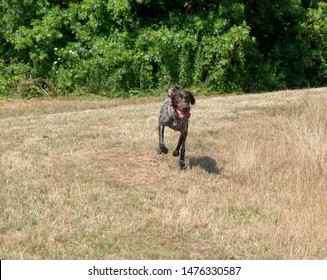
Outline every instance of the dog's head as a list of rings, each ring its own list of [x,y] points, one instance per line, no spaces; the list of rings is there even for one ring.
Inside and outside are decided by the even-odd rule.
[[[195,99],[192,93],[189,91],[176,88],[170,88],[168,92],[169,96],[170,96],[172,101],[171,104],[175,111],[177,117],[182,119],[186,119],[190,118],[190,113],[191,105],[195,105]]]

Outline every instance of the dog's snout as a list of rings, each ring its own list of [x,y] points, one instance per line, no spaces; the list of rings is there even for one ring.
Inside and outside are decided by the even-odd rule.
[[[190,102],[187,100],[183,100],[183,102],[182,102],[180,107],[183,109],[190,109]]]

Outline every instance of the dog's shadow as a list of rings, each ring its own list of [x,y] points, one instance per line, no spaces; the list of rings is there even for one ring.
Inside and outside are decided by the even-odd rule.
[[[216,160],[210,157],[206,156],[201,156],[203,157],[190,157],[189,161],[189,165],[190,169],[194,168],[195,167],[199,167],[203,169],[209,173],[217,174],[218,175],[222,173],[223,169],[217,167],[217,163]]]

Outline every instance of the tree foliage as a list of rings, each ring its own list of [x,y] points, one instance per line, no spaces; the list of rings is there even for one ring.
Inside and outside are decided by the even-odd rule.
[[[174,85],[199,88],[216,92],[250,92],[290,87],[321,86],[326,84],[327,76],[326,38],[327,28],[327,1],[307,0],[178,0],[25,0],[1,0],[0,8],[0,94],[7,94],[25,84],[34,85],[27,91],[33,95],[42,95],[45,91],[49,94],[91,93],[109,96],[114,96],[146,92],[152,89],[165,88]],[[45,81],[37,83],[31,81]]]

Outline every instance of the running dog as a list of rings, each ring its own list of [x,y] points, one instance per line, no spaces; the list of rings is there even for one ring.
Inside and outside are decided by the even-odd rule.
[[[162,153],[167,154],[168,150],[164,144],[164,131],[165,125],[172,129],[181,132],[176,149],[174,150],[173,155],[174,157],[180,156],[179,161],[179,165],[181,169],[185,169],[185,142],[187,137],[188,131],[188,121],[191,115],[190,113],[191,105],[195,105],[195,99],[193,95],[190,91],[184,90],[176,87],[168,89],[168,95],[162,106],[159,119],[159,124],[158,128],[159,132],[159,145],[157,149],[158,154]]]

